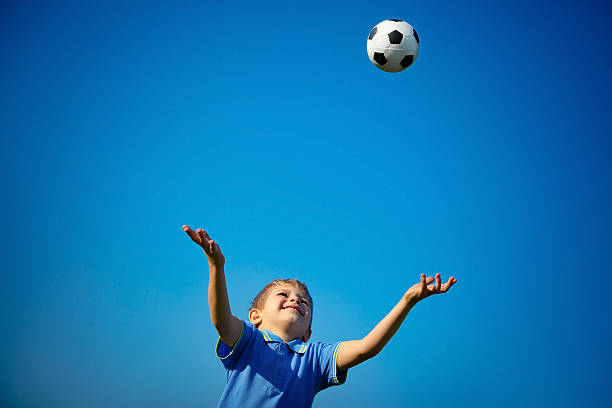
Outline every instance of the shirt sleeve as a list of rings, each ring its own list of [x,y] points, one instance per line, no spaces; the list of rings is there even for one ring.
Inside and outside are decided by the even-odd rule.
[[[331,386],[344,384],[347,377],[348,370],[339,370],[337,366],[337,359],[339,350],[343,343],[342,341],[330,344],[321,343],[317,350],[318,366],[319,370],[318,391],[320,391]]]
[[[232,369],[246,348],[247,345],[254,334],[255,330],[253,325],[242,320],[241,331],[238,339],[233,347],[230,347],[219,338],[216,347],[216,354],[223,364],[226,369]]]

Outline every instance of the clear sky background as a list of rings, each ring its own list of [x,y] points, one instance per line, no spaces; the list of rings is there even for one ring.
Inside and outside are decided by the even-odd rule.
[[[225,384],[225,371],[213,353],[217,337],[210,320],[206,294],[208,276],[206,258],[181,229],[182,224],[206,228],[225,253],[228,285],[233,313],[246,319],[249,302],[266,283],[275,277],[297,277],[308,284],[315,301],[313,340],[330,342],[362,337],[385,315],[422,273],[455,276],[459,281],[448,294],[427,299],[413,309],[397,334],[379,356],[349,371],[347,384],[318,393],[313,407],[421,407],[612,406],[609,371],[612,363],[611,289],[611,65],[610,51],[612,7],[607,1],[506,1],[336,2],[328,1],[290,2],[1,2],[0,20],[1,248],[0,403],[5,407],[208,407],[216,404]],[[422,43],[417,63],[400,74],[389,74],[374,67],[366,55],[366,39],[374,24],[389,18],[404,19],[417,29]]]

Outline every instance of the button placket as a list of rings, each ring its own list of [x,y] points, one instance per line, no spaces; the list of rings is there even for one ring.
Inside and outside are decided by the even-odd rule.
[[[273,381],[275,386],[281,388],[282,379],[283,377],[281,373],[283,368],[282,351],[283,343],[278,343],[280,344],[275,344],[274,351],[276,351],[276,363],[274,367],[274,381]]]
[[[287,347],[284,343],[280,343],[276,353],[278,353],[277,358],[278,360],[276,366],[275,374],[275,378],[276,382],[280,385],[284,376],[285,366],[284,362],[286,358],[287,354]]]
[[[284,361],[286,356],[286,354],[283,349],[285,348],[283,347],[282,346],[280,353],[279,352],[279,357],[280,361]]]

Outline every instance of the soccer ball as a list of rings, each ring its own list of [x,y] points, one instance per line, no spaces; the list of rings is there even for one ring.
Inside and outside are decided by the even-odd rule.
[[[375,66],[387,72],[399,72],[407,68],[413,64],[418,55],[420,42],[416,30],[409,24],[404,21],[396,19],[391,19],[380,22],[372,29],[368,37],[367,44],[367,52],[370,59]]]

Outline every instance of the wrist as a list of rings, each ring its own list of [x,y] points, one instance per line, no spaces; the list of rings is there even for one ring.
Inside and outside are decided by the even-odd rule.
[[[213,260],[209,259],[208,258],[208,263],[209,269],[212,273],[212,271],[216,271],[223,272],[224,270],[224,265],[220,265],[216,264]]]
[[[417,295],[409,291],[407,291],[404,295],[403,299],[408,303],[408,305],[412,307],[413,306],[420,300]]]

